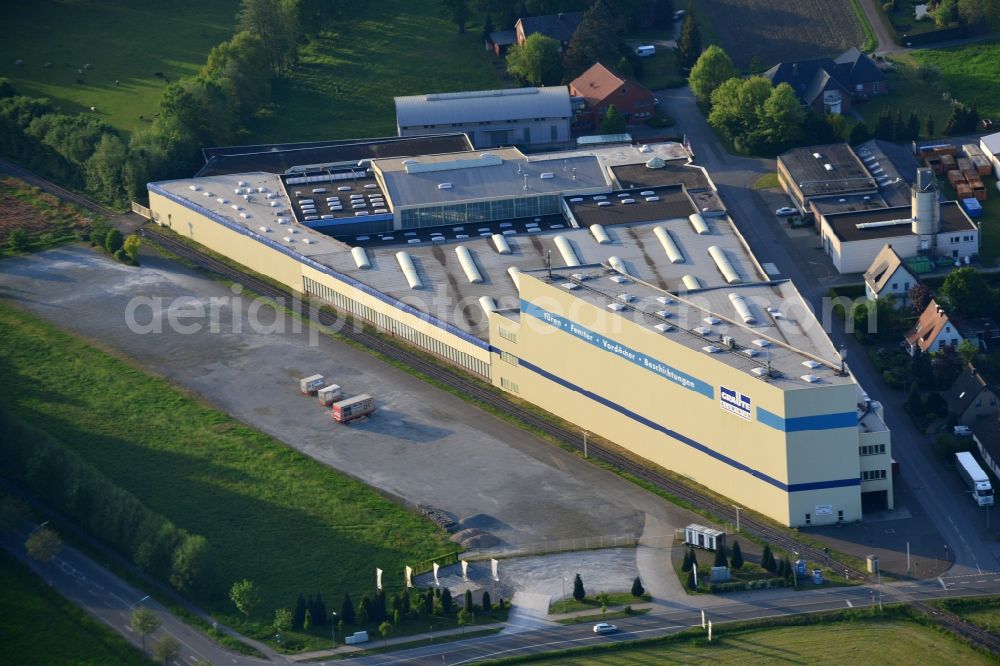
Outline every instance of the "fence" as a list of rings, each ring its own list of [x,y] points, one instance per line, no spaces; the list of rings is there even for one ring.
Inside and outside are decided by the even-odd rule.
[[[133,201],[131,204],[131,211],[147,219],[152,219],[152,214],[150,208]]]
[[[463,558],[471,561],[492,558],[508,558],[595,549],[633,547],[639,545],[639,538],[631,533],[623,535],[608,535],[552,540],[506,547],[472,550],[468,551]]]

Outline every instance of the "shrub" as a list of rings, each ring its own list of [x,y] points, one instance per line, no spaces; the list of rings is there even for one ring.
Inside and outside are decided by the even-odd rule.
[[[115,254],[122,249],[124,241],[123,237],[120,231],[115,228],[111,228],[107,233],[104,239],[104,246],[107,251],[113,254]]]

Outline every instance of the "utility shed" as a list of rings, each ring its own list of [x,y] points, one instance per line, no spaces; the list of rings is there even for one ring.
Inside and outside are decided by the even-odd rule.
[[[726,536],[724,532],[712,528],[697,524],[689,524],[685,529],[685,543],[696,547],[714,551],[726,545]]]

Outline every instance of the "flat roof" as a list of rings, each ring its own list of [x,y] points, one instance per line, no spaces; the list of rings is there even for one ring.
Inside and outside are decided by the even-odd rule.
[[[447,155],[423,156],[418,158],[375,160],[372,167],[380,174],[390,199],[396,208],[457,203],[465,201],[514,198],[579,191],[603,191],[609,189],[609,183],[597,159],[589,154],[556,159],[546,156],[527,158],[515,148],[497,149]]]
[[[567,86],[552,86],[445,93],[436,93],[395,97],[397,125],[401,128],[410,128],[431,125],[466,124],[484,122],[530,120],[538,118],[568,118],[572,116]]]
[[[565,201],[573,217],[580,226],[588,227],[594,224],[609,225],[625,224],[660,219],[685,218],[698,210],[679,184],[642,189],[619,191],[605,194],[571,197],[566,197]]]
[[[445,134],[315,142],[205,148],[203,152],[207,162],[198,173],[198,177],[256,172],[283,173],[302,165],[355,164],[360,160],[390,157],[402,157],[414,155],[470,151],[474,148],[466,135],[461,133]]]
[[[896,237],[912,235],[910,221],[913,217],[910,205],[870,211],[863,211],[824,215],[825,220],[838,239],[845,242]],[[938,234],[979,229],[955,201],[940,203],[940,215],[941,225]],[[901,224],[889,226],[858,228],[857,224],[892,221],[899,220]]]
[[[724,211],[725,207],[711,183],[703,168],[689,163],[688,159],[678,159],[664,162],[662,166],[652,168],[644,164],[615,165],[610,167],[611,174],[621,188],[645,188],[678,183],[683,184],[699,212],[717,212]]]
[[[279,177],[282,183],[284,190],[297,221],[313,224],[320,223],[324,220],[341,220],[348,219],[362,223],[370,215],[389,214],[391,209],[378,182],[367,169],[351,172],[343,172],[343,175],[354,174],[358,177],[302,183],[293,182],[302,177],[295,175],[283,175]],[[303,212],[303,202],[312,204],[315,211]],[[306,219],[312,217],[319,218],[315,220]]]
[[[890,207],[880,193],[873,193],[869,195],[851,194],[835,197],[824,197],[811,199],[811,205],[813,210],[824,215],[828,215],[848,212],[869,211],[884,209]]]
[[[805,197],[829,196],[877,189],[877,183],[859,159],[846,143],[842,143],[791,149],[778,157]]]

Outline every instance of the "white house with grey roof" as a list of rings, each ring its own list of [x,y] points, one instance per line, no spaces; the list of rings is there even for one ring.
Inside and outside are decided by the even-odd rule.
[[[440,93],[395,97],[398,136],[410,136],[464,131],[477,149],[505,146],[556,146],[569,143],[572,114],[569,92],[565,86],[554,86],[495,90]]]

